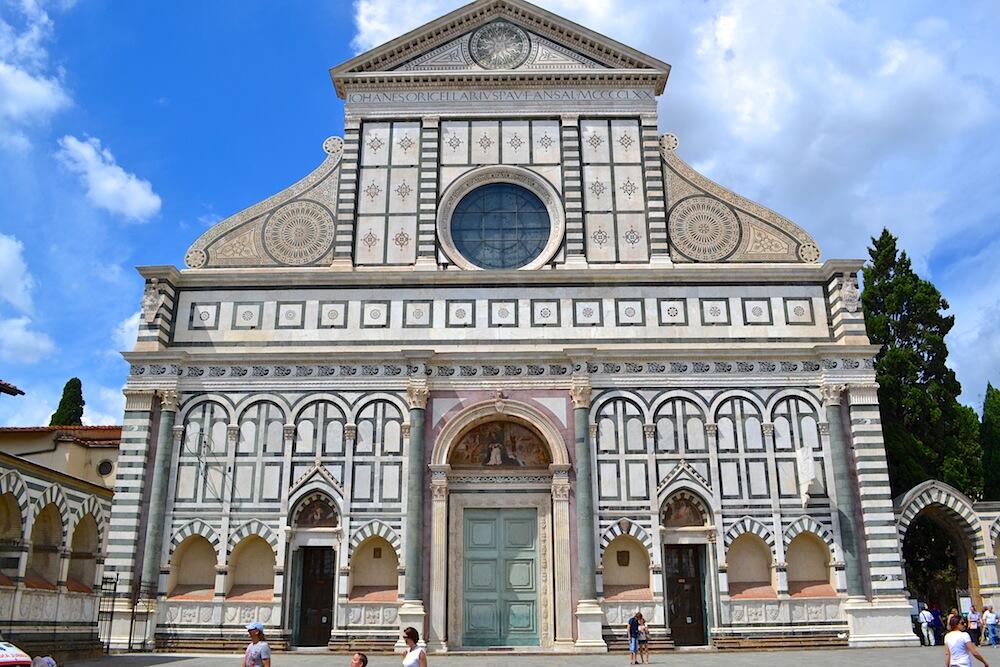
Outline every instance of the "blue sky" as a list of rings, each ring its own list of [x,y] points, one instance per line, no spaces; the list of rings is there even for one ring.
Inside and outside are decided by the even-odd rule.
[[[27,397],[0,398],[0,424],[46,423],[67,377],[82,377],[89,423],[119,422],[126,366],[116,351],[129,346],[141,291],[136,264],[182,264],[185,250],[210,224],[266,197],[305,175],[322,160],[322,140],[342,131],[342,107],[329,81],[327,68],[461,4],[450,0],[330,2],[111,2],[104,0],[0,0],[0,377],[28,391]],[[979,407],[987,378],[1000,384],[1000,103],[999,3],[991,2],[701,2],[626,0],[551,0],[538,3],[674,65],[661,105],[661,129],[681,136],[680,155],[714,179],[789,216],[816,236],[826,257],[864,257],[869,238],[884,225],[900,237],[921,273],[942,288],[958,321],[949,341],[966,402]]]

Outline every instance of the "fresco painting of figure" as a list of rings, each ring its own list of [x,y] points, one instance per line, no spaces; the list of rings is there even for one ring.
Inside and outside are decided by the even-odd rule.
[[[546,468],[551,462],[547,448],[538,435],[529,428],[519,423],[502,421],[495,421],[479,425],[467,432],[455,447],[449,461],[454,468]]]

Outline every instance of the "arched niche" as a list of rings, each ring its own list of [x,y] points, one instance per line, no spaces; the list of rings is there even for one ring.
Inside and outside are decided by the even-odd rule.
[[[533,428],[520,422],[502,418],[475,424],[465,431],[451,449],[448,462],[452,469],[497,468],[538,468],[547,469],[552,462],[548,449],[541,435]]]
[[[774,574],[771,550],[763,540],[755,534],[747,532],[740,535],[732,541],[727,552],[726,561],[730,598],[777,598],[773,578]]]
[[[217,554],[211,543],[202,535],[191,535],[184,539],[174,551],[171,560],[167,587],[168,597],[189,600],[211,600],[214,596]]]
[[[13,586],[13,577],[17,576],[18,563],[24,528],[21,510],[16,498],[12,491],[0,495],[0,586]]]
[[[227,599],[238,601],[252,601],[257,602],[273,600],[275,566],[276,560],[274,552],[269,543],[258,535],[250,535],[241,540],[233,550],[229,557],[226,592]]]
[[[99,550],[99,534],[96,520],[92,514],[87,513],[78,522],[74,530],[71,541],[71,551],[68,574],[66,584],[68,590],[76,592],[88,592],[92,591],[96,576],[96,562]]]
[[[622,534],[613,539],[604,550],[602,564],[604,598],[608,601],[643,600],[653,600],[650,584],[650,561],[646,547],[630,535]]]
[[[339,516],[335,504],[331,498],[322,492],[315,492],[306,496],[298,503],[291,516],[292,527],[296,529],[336,529],[339,525]]]
[[[349,599],[358,602],[385,602],[398,600],[398,576],[399,562],[392,545],[383,537],[376,535],[366,539],[355,548],[350,558],[349,589]]]
[[[30,541],[30,546],[25,585],[32,588],[56,590],[59,574],[63,529],[61,515],[55,503],[49,503],[40,511],[33,524]]]
[[[835,597],[836,592],[831,582],[831,553],[826,543],[819,537],[812,533],[802,532],[790,541],[785,551],[786,569],[789,595],[793,597]]]

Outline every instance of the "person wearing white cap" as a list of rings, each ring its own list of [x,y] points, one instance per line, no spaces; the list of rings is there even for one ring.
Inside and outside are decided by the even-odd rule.
[[[264,627],[258,620],[245,626],[250,636],[251,642],[247,647],[244,657],[244,667],[270,667],[271,663],[271,652],[268,644],[265,640],[264,631]]]

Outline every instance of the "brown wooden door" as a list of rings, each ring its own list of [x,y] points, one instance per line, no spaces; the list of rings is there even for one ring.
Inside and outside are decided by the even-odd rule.
[[[701,563],[703,546],[667,545],[664,549],[664,568],[667,610],[667,622],[675,645],[680,646],[702,645],[706,643],[704,611],[704,589]]]
[[[326,646],[330,638],[334,592],[334,550],[328,547],[304,547],[302,561],[299,643],[303,646]]]

